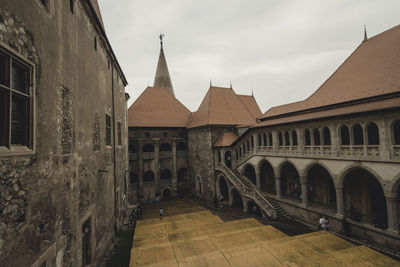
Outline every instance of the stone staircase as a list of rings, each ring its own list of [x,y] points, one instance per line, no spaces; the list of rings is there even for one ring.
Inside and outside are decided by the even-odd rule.
[[[235,187],[239,191],[242,196],[252,200],[260,207],[267,216],[276,219],[283,219],[288,218],[288,216],[281,207],[277,204],[275,200],[269,197],[264,196],[259,191],[256,186],[246,179],[235,170],[230,169],[222,163],[218,163],[215,165],[215,169],[225,174],[225,176]]]

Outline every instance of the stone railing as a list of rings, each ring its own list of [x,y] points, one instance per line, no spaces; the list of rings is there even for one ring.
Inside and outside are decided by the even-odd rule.
[[[176,153],[176,157],[187,157],[188,153],[187,151],[177,151]]]
[[[394,145],[393,148],[393,156],[396,157],[400,157],[400,145]]]
[[[154,152],[143,152],[142,155],[143,159],[153,159],[154,157]]]
[[[241,180],[233,171],[220,162],[215,165],[215,169],[224,173],[226,178],[234,185],[236,189],[240,191],[241,195],[248,198],[253,200],[268,216],[272,216],[273,218],[277,218],[277,214],[275,209],[271,203],[255,188],[250,187],[246,185]]]
[[[172,152],[170,151],[160,151],[159,156],[159,158],[171,158],[172,156]]]

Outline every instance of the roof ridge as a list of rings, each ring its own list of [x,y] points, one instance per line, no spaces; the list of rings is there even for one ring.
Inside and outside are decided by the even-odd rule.
[[[378,37],[383,34],[387,33],[387,32],[395,29],[396,28],[400,27],[400,24],[396,25],[388,29],[373,36],[372,36],[365,41],[366,42],[377,37]]]
[[[246,111],[247,111],[251,118],[252,117],[253,119],[253,116],[251,112],[248,108],[246,104],[244,103],[243,102],[239,96],[239,94],[238,96],[235,92],[235,94],[239,101],[244,107]],[[252,97],[251,95],[250,97]],[[254,96],[253,97],[254,99]]]

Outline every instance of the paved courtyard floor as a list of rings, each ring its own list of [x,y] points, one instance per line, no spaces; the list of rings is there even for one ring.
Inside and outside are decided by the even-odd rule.
[[[364,246],[356,246],[326,231],[321,231],[293,236],[289,236],[269,225],[265,225],[254,218],[239,219],[225,222],[218,216],[191,200],[187,199],[159,203],[146,206],[142,220],[137,221],[130,261],[130,266],[215,266],[219,267],[228,266],[363,266],[400,266],[399,262],[392,259]],[[164,211],[164,219],[159,219],[159,209],[160,205]]]

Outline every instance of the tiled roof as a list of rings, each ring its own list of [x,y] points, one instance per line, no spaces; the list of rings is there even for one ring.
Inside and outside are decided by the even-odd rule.
[[[128,113],[128,127],[186,127],[191,116],[191,112],[171,94],[165,88],[148,87],[129,108]]]
[[[238,139],[238,137],[235,133],[229,132],[225,132],[219,137],[213,146],[216,147],[227,147],[229,146]]]
[[[352,101],[369,98],[396,92],[400,92],[400,24],[361,43],[358,47],[330,77],[321,86],[318,90],[305,100],[271,108],[259,118],[261,119],[270,118],[300,111]]]
[[[236,93],[230,88],[210,87],[199,108],[194,115],[192,120],[188,127],[191,128],[209,125],[233,125],[254,124],[256,120],[249,110],[255,111],[257,109],[250,105],[257,105],[256,101],[245,101],[249,106],[245,106]]]
[[[239,99],[246,108],[254,118],[257,118],[261,116],[262,114],[262,113],[253,95],[249,96],[250,95],[238,95]]]
[[[167,64],[163,49],[161,48],[158,62],[155,76],[153,86],[156,87],[160,88],[164,88],[174,96],[174,92],[171,80],[169,73]]]

